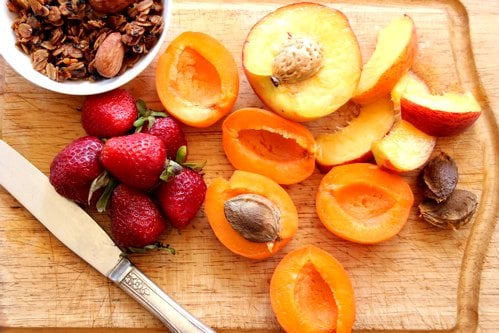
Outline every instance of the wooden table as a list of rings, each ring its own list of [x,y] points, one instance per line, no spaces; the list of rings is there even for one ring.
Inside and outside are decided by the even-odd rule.
[[[160,323],[68,250],[54,238],[4,191],[0,188],[0,222],[10,224],[0,243],[15,246],[16,250],[1,248],[0,254],[10,254],[0,259],[0,282],[0,331],[21,332],[26,327],[59,327],[60,331],[69,332],[68,327],[100,327],[113,329],[130,326],[136,333],[141,328],[164,332]],[[263,262],[241,260],[224,249],[214,238],[202,215],[197,226],[180,235],[170,235],[173,242],[178,242],[186,251],[174,258],[155,255],[149,258],[137,258],[138,265],[168,292],[198,316],[209,319],[211,324],[230,329],[231,321],[253,332],[265,332],[264,328],[276,328],[276,323],[270,313],[266,291],[267,280],[282,254]],[[431,303],[439,303],[448,293],[440,275],[435,280],[442,285],[442,291],[429,288],[426,299],[414,298],[412,286],[396,281],[397,269],[401,269],[401,280],[410,270],[410,254],[401,258],[404,243],[396,240],[378,247],[352,247],[324,233],[323,229],[314,225],[313,209],[307,208],[308,188],[298,186],[290,188],[291,193],[301,207],[305,222],[300,241],[317,239],[319,243],[338,242],[340,248],[336,253],[351,271],[358,282],[360,296],[372,295],[383,298],[387,309],[378,313],[376,298],[359,299],[359,317],[356,328],[360,331],[370,329],[410,329],[429,330],[450,328],[449,323],[455,315],[453,303],[441,305],[444,312],[439,322]],[[0,105],[0,120],[4,121],[4,135],[42,171],[48,174],[48,163],[57,150],[70,140],[83,133],[79,125],[78,113],[74,111],[81,103],[81,98],[70,99],[38,89],[16,75],[0,57],[0,100],[9,104]],[[495,116],[496,127],[499,119],[499,86],[497,73],[499,69],[499,2],[495,0],[463,0],[469,18],[474,56],[481,82]],[[478,332],[496,333],[499,326],[499,229],[495,229],[483,268]],[[218,148],[211,147],[217,140],[216,128],[205,131],[187,130],[193,142],[193,155],[203,160],[210,152],[218,157],[206,166],[208,181],[217,174],[228,175],[231,167],[218,163],[223,156]],[[411,227],[402,230],[401,241],[426,233],[416,244],[438,249],[444,237],[434,235],[430,227],[414,227],[416,216],[412,215]],[[449,284],[456,284],[460,256],[444,253],[447,257],[442,259],[428,258],[429,265],[445,262],[443,267],[433,267],[439,274],[449,274]],[[153,89],[142,90],[141,82],[153,79],[147,71],[139,83],[128,85],[132,92],[143,98],[158,103]],[[68,127],[52,139],[42,135],[48,130],[58,130],[59,126],[47,122],[41,109]],[[451,243],[458,245],[457,251],[463,251],[467,229],[452,236]],[[378,287],[379,278],[390,259],[401,264],[389,268],[389,280]],[[195,21],[176,26],[186,16],[172,22],[175,33],[182,29],[198,27]],[[381,265],[373,265],[373,274],[363,266],[373,264],[369,259],[376,258],[376,250],[383,256]],[[211,1],[197,1],[181,13],[191,13]],[[200,20],[213,18],[200,9],[192,19]],[[369,289],[387,288],[391,294],[385,297]],[[262,279],[262,283],[255,286],[245,274]],[[317,185],[321,175],[315,174],[307,184]],[[212,26],[214,34],[224,39],[223,30]],[[245,90],[243,101],[257,102]],[[232,40],[229,48],[236,53],[240,45]],[[30,116],[22,113],[23,109],[37,111]],[[418,278],[419,287],[425,288],[424,279]],[[238,318],[230,317],[239,310],[244,309]],[[420,268],[422,274],[430,274],[432,270]],[[18,263],[30,266],[23,269],[14,266]],[[105,219],[95,217],[99,223],[106,225]],[[199,249],[193,242],[201,243],[206,247]],[[418,275],[417,265],[413,270],[413,278]],[[176,1],[179,7],[189,1]],[[16,283],[12,275],[23,278]],[[376,0],[365,0],[369,4],[376,4]],[[465,142],[470,150],[474,142]],[[216,20],[212,25],[227,24]],[[226,17],[231,23],[238,18]],[[405,314],[415,306],[410,316]],[[203,265],[202,258],[211,265]],[[203,301],[212,306],[203,307]],[[233,5],[238,1],[225,1]],[[405,304],[398,307],[397,300]],[[431,292],[437,292],[434,300]],[[419,250],[411,246],[410,251]],[[365,42],[368,37],[360,36]],[[452,301],[454,294],[447,297]],[[17,236],[25,237],[18,241]]]

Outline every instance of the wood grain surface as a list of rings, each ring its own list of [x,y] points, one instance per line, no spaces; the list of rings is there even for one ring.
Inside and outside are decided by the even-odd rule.
[[[297,236],[284,250],[268,260],[257,261],[240,258],[223,247],[215,238],[202,210],[191,226],[181,232],[169,231],[162,239],[179,250],[175,256],[158,253],[132,257],[132,261],[165,291],[191,312],[213,327],[235,332],[263,332],[278,331],[279,327],[271,311],[268,295],[268,283],[274,267],[286,252],[306,243],[313,243],[327,250],[341,261],[352,277],[356,294],[357,308],[356,330],[417,330],[434,331],[451,329],[456,321],[457,289],[462,257],[472,225],[453,231],[438,230],[422,222],[414,208],[407,226],[394,239],[378,245],[362,246],[343,241],[328,233],[320,223],[314,211],[314,195],[322,175],[317,171],[303,183],[286,187],[297,206],[300,216],[300,227]],[[413,69],[437,90],[471,89],[479,96],[485,112],[473,127],[458,137],[439,139],[436,150],[444,150],[456,159],[461,175],[459,187],[473,191],[480,198],[480,207],[475,220],[485,218],[497,221],[498,171],[497,161],[498,151],[499,84],[497,80],[499,52],[499,3],[495,0],[465,0],[465,10],[453,1],[436,2],[428,1],[385,2],[382,7],[376,1],[322,2],[345,11],[360,42],[365,60],[374,48],[376,32],[392,18],[407,13],[416,21],[420,51]],[[0,330],[15,332],[29,328],[40,328],[39,333],[55,327],[65,332],[68,328],[121,328],[152,332],[164,331],[160,322],[61,244],[11,196],[2,187],[0,196]],[[71,140],[84,134],[80,124],[79,111],[83,98],[56,94],[35,86],[25,80],[0,58],[0,135],[47,175],[50,162],[57,152]],[[183,30],[205,31],[223,42],[233,54],[240,67],[241,46],[250,27],[267,12],[285,2],[199,1],[176,1],[167,43]],[[499,230],[495,229],[483,264],[479,313],[479,332],[497,332],[499,325]],[[220,123],[202,130],[185,127],[192,161],[207,161],[205,176],[207,183],[217,176],[228,177],[234,171],[225,158],[221,144]],[[154,86],[155,63],[136,79],[125,87],[154,107],[161,108]],[[236,107],[261,106],[240,70],[241,91]],[[415,183],[416,171],[403,175],[411,183],[418,203],[422,196]],[[110,222],[106,216],[89,211],[106,231]],[[461,34],[468,29],[468,16],[473,54],[462,51],[470,40]],[[314,132],[324,130],[318,122],[308,124]],[[479,77],[473,76],[475,62]]]

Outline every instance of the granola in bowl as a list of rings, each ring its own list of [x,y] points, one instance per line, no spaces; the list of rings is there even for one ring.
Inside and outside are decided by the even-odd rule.
[[[125,84],[147,67],[158,53],[165,36],[171,13],[171,1],[163,0],[5,0],[0,11],[0,28],[5,32],[0,36],[2,47],[0,51],[5,60],[21,75],[38,85],[53,91],[80,95],[104,92]],[[124,3],[124,7],[115,12],[110,11],[108,7],[115,7]],[[26,68],[28,61],[31,68]]]
[[[164,24],[162,16],[162,2],[157,0],[144,0],[132,4],[119,12],[110,14],[98,12],[92,8],[90,2],[78,0],[8,0],[7,5],[10,11],[18,14],[12,25],[16,37],[16,45],[25,53],[30,56],[34,69],[46,75],[51,79],[57,81],[86,79],[95,80],[118,75],[136,63],[158,40],[163,30]],[[111,76],[105,75],[95,67],[97,51],[107,36],[117,31],[121,36],[121,41],[124,47],[124,54],[118,67],[119,71]]]

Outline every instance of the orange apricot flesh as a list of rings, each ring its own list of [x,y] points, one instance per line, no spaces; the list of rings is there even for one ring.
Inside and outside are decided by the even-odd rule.
[[[285,246],[292,238],[296,234],[298,226],[298,214],[295,205],[287,192],[278,184],[269,178],[258,174],[240,170],[235,170],[229,180],[222,178],[217,178],[210,183],[207,190],[205,202],[205,211],[210,225],[218,240],[231,251],[241,256],[253,259],[264,259],[273,255]],[[262,196],[271,201],[278,209],[280,216],[280,222],[281,228],[278,234],[279,236],[277,240],[271,244],[251,241],[240,235],[231,225],[224,213],[224,203],[228,200],[242,194],[254,194]]]
[[[257,108],[244,108],[232,112],[224,121],[222,125],[222,140],[225,153],[231,164],[237,169],[258,173],[266,176],[281,184],[292,184],[297,183],[309,177],[315,169],[315,141],[311,132],[305,126],[283,118],[272,112]]]
[[[237,99],[239,88],[239,77],[236,62],[231,54],[218,40],[204,33],[187,31],[181,34],[173,40],[159,59],[156,71],[156,90],[161,102],[168,113],[187,125],[200,128],[208,127],[216,122],[224,116],[231,110]]]
[[[352,163],[332,168],[322,179],[317,192],[316,201],[316,209],[320,220],[329,231],[341,238],[354,242],[364,244],[373,244],[388,240],[396,235],[406,223],[414,200],[412,191],[408,183],[399,175],[390,173],[373,164],[367,163]]]
[[[271,305],[279,323],[287,333],[304,333],[327,332],[346,333],[351,332],[355,317],[355,304],[353,288],[349,276],[339,261],[327,252],[313,245],[304,245],[290,252],[279,262],[272,276],[270,284],[270,291]]]

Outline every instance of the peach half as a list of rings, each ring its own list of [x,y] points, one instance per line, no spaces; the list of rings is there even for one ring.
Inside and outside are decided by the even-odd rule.
[[[372,158],[371,150],[371,146],[373,142],[382,138],[390,129],[394,122],[394,111],[392,103],[387,99],[381,99],[373,103],[361,107],[359,115],[355,118],[346,126],[332,133],[319,134],[316,138],[316,161],[319,169],[323,172],[328,171],[331,167],[347,163],[365,161]]]
[[[429,93],[415,93],[407,92],[402,95],[401,100],[401,117],[409,122],[422,131],[433,136],[450,136],[459,134],[472,125],[479,117],[481,113],[481,106],[475,98],[470,92],[462,93],[446,93],[442,95],[433,95]]]
[[[254,92],[267,107],[282,116],[295,121],[307,121],[319,118],[335,111],[351,98],[359,80],[362,62],[358,41],[350,26],[348,19],[343,13],[327,6],[313,3],[296,3],[281,7],[259,20],[251,29],[244,43],[243,50],[243,66],[244,72]]]
[[[373,142],[371,149],[377,164],[381,167],[398,172],[406,172],[414,170],[424,165],[429,158],[436,144],[436,138],[421,131],[408,122],[403,120],[399,120],[388,134],[381,139]]]
[[[414,61],[417,47],[417,39],[415,26],[413,21],[409,16],[405,15],[392,21],[378,33],[375,50],[371,57],[363,67],[359,83],[352,99],[359,104],[367,104],[381,97],[388,97],[392,89],[400,79],[411,67]]]

